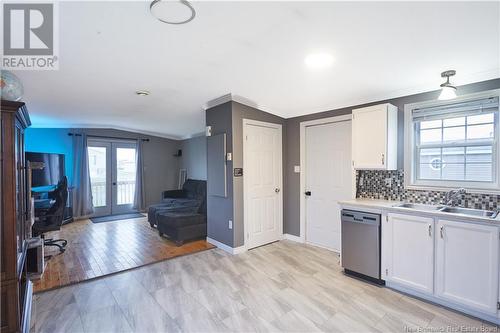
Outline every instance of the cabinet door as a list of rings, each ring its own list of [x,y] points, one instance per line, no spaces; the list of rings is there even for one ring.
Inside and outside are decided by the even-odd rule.
[[[358,169],[386,169],[387,149],[387,104],[377,106],[354,110],[353,111],[352,136],[354,168]]]
[[[482,312],[497,314],[498,291],[499,247],[499,229],[495,226],[478,225],[470,223],[442,220],[438,220],[438,229],[436,262],[436,296],[457,303]]]
[[[434,220],[430,218],[401,214],[388,214],[388,219],[387,238],[385,238],[387,248],[385,252],[389,257],[384,261],[387,265],[385,272],[386,276],[385,280],[416,290],[423,293],[432,294],[433,290],[434,268]]]

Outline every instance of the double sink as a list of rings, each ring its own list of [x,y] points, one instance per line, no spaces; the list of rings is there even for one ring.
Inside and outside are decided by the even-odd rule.
[[[499,211],[492,211],[477,209],[465,208],[448,206],[438,205],[433,205],[410,203],[404,203],[393,206],[399,208],[405,208],[418,210],[425,211],[435,211],[445,213],[466,215],[476,217],[481,217],[495,219],[499,213]]]

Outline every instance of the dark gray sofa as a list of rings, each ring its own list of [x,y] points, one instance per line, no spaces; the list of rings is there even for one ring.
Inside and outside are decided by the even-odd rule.
[[[202,180],[187,179],[183,185],[182,190],[168,190],[162,192],[162,199],[161,203],[149,206],[148,211],[148,221],[152,227],[157,226],[157,213],[161,212],[179,210],[193,210],[197,212],[200,208],[205,210],[207,209],[200,206],[206,205],[206,181]]]
[[[181,245],[184,241],[199,238],[206,237],[207,233],[206,212],[206,181],[189,179],[184,184],[182,190],[164,191],[162,195],[162,203],[150,206],[148,210],[148,221],[152,227],[156,226],[160,236],[166,235],[170,238],[175,241],[177,245]]]

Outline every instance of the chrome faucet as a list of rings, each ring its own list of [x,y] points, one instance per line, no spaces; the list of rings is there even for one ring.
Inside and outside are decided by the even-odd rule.
[[[461,195],[466,194],[466,190],[464,188],[460,188],[455,190],[451,190],[445,194],[445,205],[452,206],[453,206],[454,201]]]

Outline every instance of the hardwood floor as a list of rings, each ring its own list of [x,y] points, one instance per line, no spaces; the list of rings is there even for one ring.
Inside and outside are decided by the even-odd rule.
[[[423,332],[450,332],[467,330],[473,332],[498,332],[499,328],[441,307],[377,286],[348,277],[343,274],[336,254],[322,249],[286,241],[281,241],[234,256],[217,249],[206,251],[161,262],[100,279],[35,295],[31,332],[289,332],[411,332],[418,327]]]
[[[69,240],[65,253],[60,253],[56,247],[45,247],[46,255],[53,255],[46,265],[46,269],[41,279],[34,281],[34,291],[38,292],[71,284],[122,271],[178,256],[213,248],[213,246],[204,240],[194,241],[178,247],[172,242],[159,236],[157,231],[149,226],[146,217],[134,219],[122,220],[95,224],[88,220],[79,220],[63,226],[59,231],[47,233],[46,238],[61,238]]]

